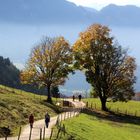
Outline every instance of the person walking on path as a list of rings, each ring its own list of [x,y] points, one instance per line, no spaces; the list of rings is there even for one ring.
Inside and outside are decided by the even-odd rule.
[[[73,94],[73,102],[75,100],[75,96]]]
[[[81,93],[78,97],[79,99],[80,102],[82,97],[81,95]]]
[[[50,120],[50,116],[47,111],[45,115],[45,120],[46,128],[48,128]]]
[[[29,117],[30,128],[33,128],[34,118],[33,114],[32,113]]]

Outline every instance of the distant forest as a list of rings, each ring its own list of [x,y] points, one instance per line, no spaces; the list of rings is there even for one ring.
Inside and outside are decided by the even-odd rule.
[[[14,66],[14,65],[10,60],[9,58],[3,58],[1,55],[0,58],[0,85],[2,85],[14,88],[20,89],[31,92],[39,94],[45,94],[47,93],[47,89],[45,88],[40,88],[35,85],[25,85],[21,84],[20,79],[20,70]],[[52,90],[52,96],[58,96],[59,92],[59,91],[58,87],[54,87]]]
[[[10,87],[14,87],[18,88],[22,85],[20,85],[20,80],[19,75],[20,77],[20,71],[10,62],[9,58],[3,58],[1,55],[0,57],[0,84],[5,85]]]

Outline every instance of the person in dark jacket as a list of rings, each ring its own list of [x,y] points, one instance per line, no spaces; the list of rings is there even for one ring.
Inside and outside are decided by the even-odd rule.
[[[73,94],[73,102],[75,100],[75,96]]]
[[[80,102],[82,97],[81,95],[81,93],[78,97],[79,99]]]
[[[48,128],[50,120],[50,116],[47,111],[45,115],[45,120],[46,128]]]
[[[34,118],[33,114],[32,113],[29,117],[30,128],[33,128]]]

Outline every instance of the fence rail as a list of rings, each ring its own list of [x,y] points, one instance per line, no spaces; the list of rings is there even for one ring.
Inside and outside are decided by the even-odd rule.
[[[68,111],[60,114],[59,114],[56,120],[55,126],[56,125],[58,129],[57,136],[56,136],[57,138],[62,137],[63,133],[65,135],[67,135],[72,138],[74,136],[71,136],[71,135],[67,133],[65,126],[66,125],[62,125],[62,121],[79,115],[82,109],[83,108],[71,108],[64,111]],[[37,139],[40,140],[45,140],[46,134],[45,135],[46,131],[46,128],[44,127],[38,128],[40,127],[35,127],[31,128],[26,136],[22,135],[21,134],[22,129],[23,128],[19,127],[18,136],[14,137],[9,137],[8,133],[7,136],[6,134],[4,138],[0,138],[0,140],[14,140],[12,139],[17,140],[31,140],[36,138],[33,138],[34,135],[37,135]],[[52,128],[50,133],[49,135],[49,139],[53,139],[51,138],[54,137],[54,133],[55,133],[53,128]]]
[[[127,109],[125,109],[121,110],[123,109],[118,107],[114,108],[110,106],[108,107],[109,111],[111,111],[118,114],[127,115],[138,117],[140,117],[140,110],[138,111],[139,110],[134,110],[133,112]],[[101,110],[101,106],[100,108],[96,103],[92,103],[86,102],[86,108],[88,109],[95,110],[93,109],[97,110]]]
[[[49,139],[51,140],[52,139],[61,139],[63,135],[64,138],[65,136],[70,139],[73,140],[74,138],[74,136],[68,133],[66,128],[65,124],[62,123],[63,120],[68,119],[74,117],[78,117],[83,108],[78,108],[73,111],[63,113],[65,114],[58,115],[56,122],[55,128],[57,128],[56,132],[54,132],[54,128],[51,129],[51,134]]]

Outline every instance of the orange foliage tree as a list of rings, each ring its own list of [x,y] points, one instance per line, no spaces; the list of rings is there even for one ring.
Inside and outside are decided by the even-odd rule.
[[[110,34],[110,30],[108,27],[100,25],[101,24],[95,24],[91,26],[84,32],[80,33],[79,39],[77,40],[73,46],[73,51],[75,59],[74,61],[75,65],[75,67],[84,71],[86,76],[87,81],[92,85],[96,93],[99,97],[101,101],[102,106],[102,110],[107,110],[106,104],[107,98],[111,98],[115,101],[119,100],[124,101],[130,100],[133,95],[134,95],[134,91],[133,84],[135,83],[135,79],[134,72],[136,68],[135,59],[129,56],[128,55],[126,50],[122,49],[123,48],[116,43],[115,43],[114,39]]]
[[[32,51],[29,59],[26,65],[24,70],[21,73],[21,80],[23,84],[35,84],[41,86],[46,86],[48,91],[48,96],[47,100],[48,102],[52,102],[51,95],[51,87],[52,87],[64,84],[65,80],[70,72],[72,72],[72,68],[71,66],[72,60],[72,56],[71,49],[69,43],[63,38],[65,37],[59,37],[55,38],[45,37],[38,45],[34,47]]]

